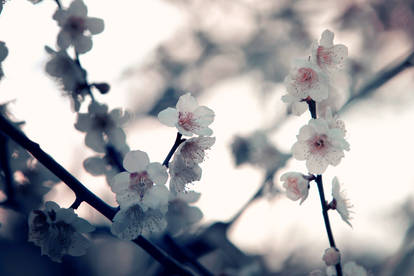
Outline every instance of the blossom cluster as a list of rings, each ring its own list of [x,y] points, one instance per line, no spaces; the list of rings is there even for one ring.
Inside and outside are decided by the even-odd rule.
[[[167,212],[174,216],[174,211],[168,208],[172,206],[182,206],[196,201],[198,197],[185,195],[195,194],[188,189],[187,185],[201,179],[201,168],[199,164],[205,159],[205,150],[210,149],[216,138],[205,136],[199,136],[180,141],[171,163],[162,164],[157,162],[151,162],[147,153],[137,150],[127,152],[122,164],[126,171],[116,175],[110,183],[111,189],[116,195],[116,199],[120,207],[120,211],[115,215],[111,229],[112,233],[122,239],[129,240],[135,239],[140,235],[163,231],[167,226]],[[199,106],[195,98],[188,93],[179,98],[176,108],[168,108],[159,114],[160,121],[169,126],[175,126],[181,135],[191,136],[195,134],[212,135],[212,130],[208,128],[214,118],[214,111],[204,106]],[[188,208],[188,220],[196,222],[201,218],[199,213],[194,209]],[[169,177],[169,190],[165,185]]]
[[[300,199],[300,205],[307,199],[311,181],[315,180],[322,187],[322,175],[330,165],[337,166],[344,156],[344,151],[349,151],[350,147],[346,139],[345,123],[332,113],[336,109],[331,100],[337,97],[331,76],[344,66],[348,52],[347,47],[341,44],[337,45],[333,44],[334,33],[326,29],[322,34],[320,41],[313,43],[311,53],[307,60],[296,60],[285,81],[287,93],[281,100],[290,105],[292,113],[299,116],[309,108],[312,118],[308,123],[300,128],[297,138],[291,149],[294,158],[301,161],[306,161],[307,175],[297,172],[287,172],[280,177],[288,198],[295,201]],[[345,193],[341,188],[338,178],[334,177],[332,181],[332,199],[330,203],[321,201],[323,210],[336,210],[344,221],[351,226],[350,219],[351,205]],[[335,265],[340,264],[340,251],[331,244],[323,256],[323,260],[328,267],[327,275],[336,275]],[[365,275],[355,271],[360,269],[351,264],[343,266],[345,275]],[[318,192],[323,193],[323,189]]]

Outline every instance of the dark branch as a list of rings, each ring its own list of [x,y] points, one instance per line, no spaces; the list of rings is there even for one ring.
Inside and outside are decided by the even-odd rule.
[[[181,139],[182,135],[181,133],[177,132],[176,140],[175,140],[174,144],[169,152],[167,156],[163,162],[162,165],[166,166],[168,169],[169,165],[169,162],[175,152],[180,144],[184,142],[187,139]]]

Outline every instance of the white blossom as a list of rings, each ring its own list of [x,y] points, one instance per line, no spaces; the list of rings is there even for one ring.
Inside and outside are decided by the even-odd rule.
[[[298,97],[296,97],[290,94],[287,94],[282,96],[282,101],[288,104],[291,111],[294,115],[299,116],[306,112],[307,109],[308,111],[308,105],[305,101]]]
[[[334,177],[332,181],[332,190],[333,202],[329,205],[332,207],[337,210],[341,217],[346,223],[352,227],[351,223],[348,221],[351,219],[350,214],[351,213],[350,209],[352,205],[347,197],[345,191],[341,190],[341,186],[337,177]]]
[[[211,136],[213,132],[208,126],[214,121],[214,111],[205,106],[199,106],[195,98],[189,93],[186,94],[181,96],[178,101],[175,108],[167,108],[158,114],[158,118],[160,122],[168,126],[172,127],[176,127],[182,135],[191,136],[195,134],[203,136]]]
[[[319,118],[317,119],[311,119],[308,124],[301,128],[297,137],[298,140],[292,147],[293,156],[298,160],[306,160],[306,166],[309,172],[313,174],[322,174],[326,169],[329,164],[335,166],[339,164],[342,157],[344,157],[344,150],[349,150],[349,144],[344,138],[344,133],[342,129],[335,127],[331,128],[325,119]]]
[[[111,227],[111,232],[116,236],[121,239],[126,240],[132,240],[136,238],[140,235],[147,235],[163,231],[166,228],[167,224],[164,213],[157,209],[147,209],[145,212],[141,207],[141,205],[136,204],[123,208],[122,205],[120,211],[118,211],[113,220],[113,223]]]
[[[53,261],[60,262],[64,254],[75,256],[80,256],[86,253],[87,248],[90,246],[90,241],[81,233],[86,233],[94,231],[94,227],[85,220],[79,217],[75,214],[73,209],[60,208],[55,202],[49,201],[45,203],[45,211],[35,210],[30,213],[28,222],[29,226],[29,233],[28,240],[41,247],[41,254],[49,256]]]
[[[318,66],[311,62],[306,60],[297,60],[294,64],[288,75],[284,80],[287,90],[288,96],[285,95],[282,99],[286,102],[293,104],[295,102],[301,102],[302,100],[306,100],[310,98],[316,102],[319,102],[327,98],[328,98],[329,86],[329,79],[327,75],[323,72],[322,72]],[[303,105],[301,105],[296,107],[296,113],[299,114],[303,113]]]
[[[78,113],[77,121],[75,124],[75,128],[82,132],[86,132],[85,140],[85,144],[97,152],[103,153],[107,152],[106,147],[109,145],[113,146],[118,152],[124,154],[129,150],[126,144],[126,136],[121,126],[125,124],[130,117],[129,113],[124,112],[120,109],[114,109],[108,112],[108,106],[94,101],[89,105],[87,113]]]
[[[104,21],[101,19],[87,16],[87,8],[82,0],[74,0],[67,9],[58,9],[53,16],[53,19],[56,20],[61,29],[58,35],[57,43],[61,50],[65,50],[71,45],[73,45],[77,53],[82,54],[88,52],[92,47],[92,42],[91,35],[100,34],[104,29]]]
[[[340,253],[336,248],[332,247],[326,249],[322,258],[326,265],[329,266],[333,266],[339,263],[340,261]]]
[[[322,69],[326,71],[331,71],[343,68],[345,62],[348,55],[348,50],[346,46],[341,44],[333,44],[334,37],[334,33],[326,29],[322,34],[320,39],[319,44],[317,42],[313,44],[312,49],[312,60]]]
[[[144,212],[149,208],[158,209],[165,213],[167,210],[169,191],[164,185],[168,178],[168,174],[166,168],[157,162],[150,163],[148,155],[142,151],[136,150],[127,153],[123,161],[123,166],[128,171],[117,174],[110,183],[112,191],[116,194],[117,201],[120,205],[121,209],[127,208],[133,205],[139,205]]]
[[[179,145],[177,149],[176,154],[180,154],[184,161],[189,166],[194,163],[200,163],[204,161],[205,155],[205,151],[211,148],[215,142],[216,138],[214,137],[195,137],[188,139]]]
[[[288,198],[294,201],[301,199],[300,204],[302,204],[304,200],[308,197],[309,185],[309,180],[305,178],[303,174],[296,172],[287,172],[280,177],[280,180],[284,182],[283,186],[286,190],[286,194]]]
[[[170,164],[169,169],[170,177],[170,181],[169,186],[171,191],[178,193],[186,192],[188,189],[188,184],[194,181],[199,181],[201,178],[202,171],[200,166],[196,163],[189,166],[180,154],[176,153],[173,160]]]
[[[355,262],[349,262],[342,266],[342,271],[344,276],[367,276],[368,274],[364,267],[361,266],[356,264]],[[327,271],[327,276],[335,276],[337,275],[336,270],[334,266],[329,266],[331,267],[327,267],[326,273]]]

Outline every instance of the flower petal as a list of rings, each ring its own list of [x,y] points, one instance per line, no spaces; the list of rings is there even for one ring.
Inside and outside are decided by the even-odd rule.
[[[101,33],[104,29],[104,22],[103,20],[99,18],[90,17],[86,19],[86,25],[91,34],[93,34],[93,35]]]
[[[177,103],[176,107],[179,112],[192,112],[197,109],[198,105],[199,106],[195,98],[189,93],[186,94],[181,96],[180,97]]]
[[[144,152],[139,150],[134,150],[136,151],[131,151],[126,154],[125,157],[123,161],[123,165],[126,170],[132,173],[135,172],[141,172],[146,170],[149,163],[149,159],[148,154]]]
[[[168,108],[165,109],[158,114],[158,118],[161,123],[168,126],[172,127],[176,126],[176,125],[178,121],[178,113],[176,109],[168,107]]]
[[[167,181],[168,177],[168,174],[166,168],[159,163],[157,162],[153,162],[155,163],[150,163],[147,168],[147,171],[151,180],[155,183],[160,185],[164,185]]]

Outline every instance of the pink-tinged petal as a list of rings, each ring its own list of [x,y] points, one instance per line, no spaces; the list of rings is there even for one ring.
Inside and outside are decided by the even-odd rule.
[[[214,120],[215,115],[213,110],[205,106],[201,106],[197,108],[196,108],[193,113],[195,118],[196,118],[197,123],[202,126],[207,126],[211,124]]]
[[[312,154],[311,156],[310,154],[306,162],[306,166],[309,172],[309,173],[316,174],[321,174],[325,172],[327,168],[328,164],[328,162],[323,156],[316,154]]]
[[[139,205],[135,205],[129,208],[122,209],[115,215],[111,229],[112,234],[113,234],[119,238],[125,240],[132,240],[136,238],[141,235],[143,226],[142,222],[145,216],[144,213]]]
[[[299,141],[305,141],[313,137],[316,133],[314,128],[309,126],[310,125],[304,125],[306,126],[302,126],[297,137]]]
[[[186,94],[181,96],[180,97],[177,103],[176,107],[179,112],[192,112],[197,109],[198,105],[199,106],[195,98],[189,93]]]
[[[306,112],[306,111],[308,108],[308,107],[307,103],[303,102],[294,102],[292,105],[292,113],[297,116],[299,116]]]
[[[213,133],[212,129],[211,129],[207,127],[203,128],[194,130],[194,133],[201,136],[211,136]]]
[[[175,126],[176,126],[179,132],[180,133],[185,136],[189,136],[189,137],[193,136],[193,133],[190,131],[188,131],[186,130],[177,123]]]
[[[57,44],[59,48],[63,50],[67,49],[70,45],[71,43],[71,39],[70,35],[66,32],[61,30],[58,35],[57,40]]]
[[[91,50],[92,48],[92,41],[91,37],[82,35],[81,35],[74,39],[73,42],[74,46],[76,51],[80,54],[83,54]]]
[[[333,46],[332,55],[331,53],[332,60],[334,64],[342,65],[345,61],[348,56],[348,48],[344,45],[340,44]]]
[[[141,223],[143,224],[142,233],[144,235],[148,235],[154,233],[158,233],[164,231],[167,226],[167,222],[163,213],[159,210],[149,209],[146,213],[145,211],[145,216]]]
[[[178,121],[178,114],[177,109],[168,107],[168,108],[165,109],[158,114],[158,118],[161,123],[168,126],[172,127],[176,126],[176,125]]]
[[[334,33],[328,30],[326,30],[322,33],[320,41],[320,45],[324,47],[331,47],[333,46],[334,34]]]
[[[344,154],[342,150],[337,150],[333,149],[331,150],[325,154],[325,157],[331,165],[336,166],[340,163],[341,160],[344,156]]]
[[[94,35],[97,34],[101,33],[104,29],[104,21],[102,20],[103,19],[90,17],[86,19],[86,26],[90,33]]]
[[[134,205],[139,204],[140,204],[140,197],[138,193],[134,191],[127,191],[125,192],[116,194],[116,199],[122,210],[123,209],[128,208]]]
[[[85,4],[84,4],[82,0],[76,0],[72,2],[67,10],[68,13],[73,16],[86,17],[87,15],[87,8]]]
[[[144,152],[139,150],[134,150],[136,151],[131,151],[126,154],[123,161],[123,165],[126,170],[132,173],[135,172],[141,172],[146,170],[149,163],[149,159],[148,154]]]
[[[114,176],[114,178],[110,181],[110,185],[112,192],[116,193],[120,193],[123,192],[128,189],[128,188],[130,184],[130,173],[126,172],[122,172]]]
[[[159,163],[157,162],[153,162],[155,163],[150,163],[147,168],[147,171],[151,180],[155,183],[160,185],[164,185],[167,181],[168,177],[168,174],[166,168]]]
[[[144,197],[140,205],[143,209],[145,211],[149,208],[156,209],[160,209],[167,211],[168,208],[165,208],[168,204],[169,191],[166,186],[162,185],[155,185],[150,189]]]
[[[306,160],[310,155],[310,153],[308,145],[305,143],[307,142],[299,141],[292,146],[292,153],[294,158],[298,160]]]

